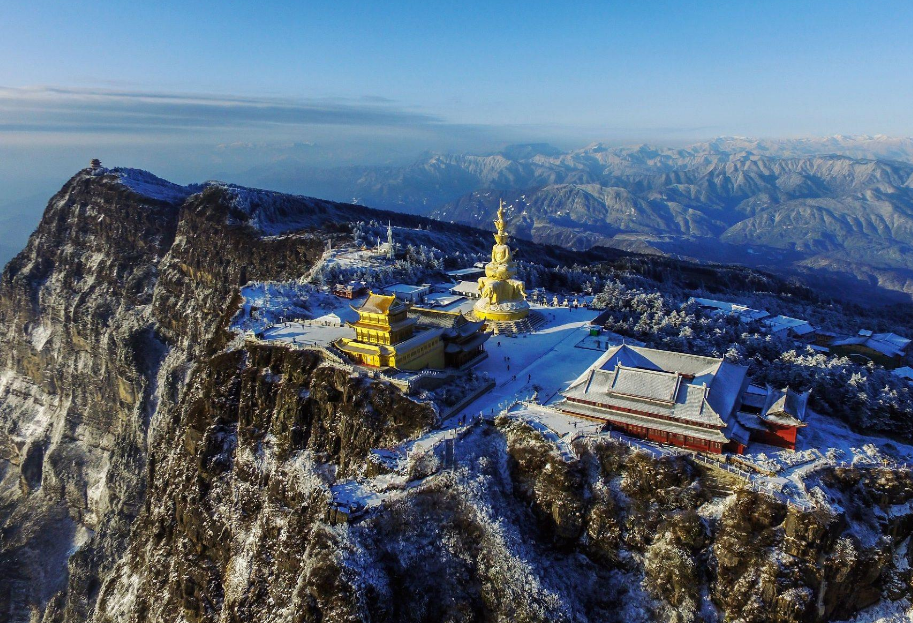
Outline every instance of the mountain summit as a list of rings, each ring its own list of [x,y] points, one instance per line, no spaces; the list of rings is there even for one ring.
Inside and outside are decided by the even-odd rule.
[[[0,613],[11,623],[284,621],[610,621],[699,620],[705,612],[722,618],[771,622],[842,619],[881,600],[909,598],[910,470],[852,466],[823,468],[808,493],[822,499],[822,510],[810,511],[772,495],[741,488],[683,455],[658,456],[599,433],[583,439],[505,414],[439,428],[461,397],[410,390],[401,377],[353,367],[327,346],[268,340],[235,324],[238,316],[280,327],[287,310],[314,319],[326,294],[327,252],[344,245],[351,257],[370,256],[375,233],[395,228],[399,250],[392,269],[443,278],[442,256],[471,264],[490,249],[490,234],[473,228],[351,205],[212,182],[183,187],[138,170],[95,167],[78,172],[51,200],[38,228],[0,278]],[[776,291],[812,310],[824,304],[814,293],[755,271],[553,248],[517,241],[517,272],[564,290],[606,282],[600,297],[636,314],[638,328],[662,317],[663,294],[635,295],[618,280],[669,287],[712,288],[742,283],[741,297],[765,290],[768,303],[783,304]],[[864,369],[857,367],[837,400],[866,409],[869,419],[850,413],[864,430],[909,431],[909,419],[862,395]],[[571,321],[571,338],[554,343],[544,374],[597,353],[585,322]],[[508,369],[532,337],[503,337],[492,347]],[[689,305],[666,318],[709,326]],[[739,334],[748,327],[719,320],[716,334]],[[568,307],[553,313],[593,319],[597,312]],[[889,383],[900,401],[899,382],[882,369],[879,388]],[[666,337],[698,342],[688,325]],[[282,301],[281,315],[268,317],[271,296]]]

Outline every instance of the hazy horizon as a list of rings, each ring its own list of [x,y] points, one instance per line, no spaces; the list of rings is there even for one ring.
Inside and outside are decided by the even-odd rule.
[[[0,220],[24,210],[32,219],[59,185],[96,156],[109,165],[143,168],[181,184],[215,178],[245,182],[247,172],[293,161],[306,166],[403,165],[424,152],[490,153],[508,144],[546,142],[568,150],[588,143],[677,145],[724,136],[771,138],[842,135],[913,136],[912,83],[898,78],[913,71],[913,43],[905,26],[913,21],[913,4],[891,1],[863,7],[851,2],[687,4],[672,2],[617,4],[585,2],[559,8],[544,2],[509,2],[454,6],[407,2],[391,7],[342,2],[322,7],[284,1],[263,5],[231,5],[216,2],[64,6],[46,0],[7,14],[0,28]]]

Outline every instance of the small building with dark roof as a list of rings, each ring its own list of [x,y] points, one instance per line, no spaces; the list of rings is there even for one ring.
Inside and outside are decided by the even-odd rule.
[[[816,328],[807,321],[786,316],[780,315],[766,318],[761,321],[770,334],[779,337],[787,337],[802,341],[812,341],[815,337]]]
[[[471,320],[460,312],[413,307],[409,312],[410,317],[415,318],[419,327],[438,328],[443,330],[442,337],[444,345],[444,360],[447,367],[460,368],[474,363],[485,357],[484,345],[490,335],[484,331],[485,323],[480,321]]]
[[[445,274],[453,279],[466,280],[484,276],[485,272],[484,267],[476,267],[472,267],[454,270],[446,271]]]
[[[776,389],[768,385],[765,389],[752,385],[744,393],[741,407],[737,415],[738,422],[750,432],[750,440],[762,443],[794,450],[796,446],[798,429],[807,426],[806,419],[808,402],[811,392],[796,392],[788,388],[784,390]]]
[[[913,368],[907,366],[906,366],[893,370],[893,374],[899,378],[903,379],[909,383],[913,383]]]
[[[423,284],[419,286],[398,283],[387,287],[383,289],[384,294],[394,296],[404,301],[415,304],[421,303],[426,295],[430,293],[431,289],[431,284]]]
[[[864,361],[872,361],[890,368],[894,368],[901,365],[911,343],[909,339],[893,333],[874,333],[870,331],[863,330],[856,336],[831,341],[829,348],[832,353],[845,355],[853,359]]]
[[[737,316],[745,322],[750,322],[764,319],[771,315],[765,310],[757,310],[740,304],[710,299],[694,297],[692,300],[701,308],[712,314],[724,314]]]
[[[479,284],[475,281],[462,281],[451,288],[450,292],[456,295],[462,296],[473,299],[480,299]]]
[[[342,298],[353,299],[361,296],[367,293],[368,291],[367,285],[363,282],[355,281],[351,281],[346,284],[336,284],[333,288],[333,294]]]

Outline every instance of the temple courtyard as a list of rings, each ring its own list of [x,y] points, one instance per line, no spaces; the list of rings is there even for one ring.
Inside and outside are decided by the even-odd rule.
[[[733,472],[742,485],[760,489],[801,506],[829,504],[811,477],[821,466],[846,464],[867,465],[913,462],[913,446],[878,437],[857,435],[835,419],[809,410],[793,451],[753,441],[742,454],[725,454],[717,458],[611,430],[603,422],[578,417],[560,410],[563,394],[612,350],[623,344],[638,346],[636,342],[602,331],[594,335],[592,323],[599,313],[592,309],[532,304],[530,308],[545,320],[533,332],[515,335],[490,335],[484,344],[485,356],[471,367],[474,376],[489,380],[488,386],[465,405],[445,414],[440,427],[398,448],[380,448],[375,451],[389,464],[390,473],[373,478],[356,478],[333,487],[337,504],[369,509],[399,495],[403,488],[418,484],[409,481],[407,466],[418,456],[431,454],[457,465],[475,437],[471,423],[503,414],[528,423],[551,441],[570,459],[574,454],[573,441],[579,436],[608,436],[655,456],[686,453],[702,461]],[[233,325],[249,339],[304,348],[315,346],[332,350],[335,342],[355,335],[352,325],[367,297],[345,300],[308,284],[252,284],[243,289],[244,302]],[[439,312],[468,314],[475,301],[464,298],[438,308]],[[386,370],[390,378],[411,376],[406,371]],[[416,399],[435,399],[419,392]],[[372,368],[364,366],[365,373],[373,375]]]
[[[546,318],[545,324],[535,332],[516,336],[492,336],[485,345],[489,357],[474,368],[478,372],[488,374],[495,383],[495,388],[467,407],[459,416],[467,416],[490,413],[518,399],[529,400],[537,394],[537,400],[543,404],[548,403],[589,367],[603,353],[587,347],[591,321],[597,316],[597,312],[588,309],[544,308],[532,306]],[[606,349],[617,342],[603,338]]]

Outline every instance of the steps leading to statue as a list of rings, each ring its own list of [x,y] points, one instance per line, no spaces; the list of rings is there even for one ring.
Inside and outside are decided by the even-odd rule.
[[[537,330],[546,324],[547,318],[542,314],[536,311],[531,311],[528,317],[528,320],[533,330]]]
[[[546,318],[540,313],[536,311],[531,311],[527,317],[521,320],[515,321],[489,321],[488,325],[494,334],[507,336],[533,333],[546,323]]]

